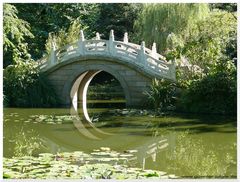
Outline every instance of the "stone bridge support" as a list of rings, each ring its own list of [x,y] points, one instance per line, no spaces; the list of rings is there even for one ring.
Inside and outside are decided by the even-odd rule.
[[[57,94],[61,100],[61,106],[69,107],[73,102],[83,101],[83,109],[86,99],[86,94],[88,85],[94,76],[101,71],[107,72],[114,76],[120,83],[124,91],[126,102],[127,107],[138,107],[142,105],[146,101],[144,93],[148,88],[151,83],[152,77],[143,72],[145,70],[134,68],[131,64],[125,63],[119,60],[113,60],[109,58],[85,58],[79,57],[57,65],[53,67],[45,72],[47,75],[51,83],[55,89]]]

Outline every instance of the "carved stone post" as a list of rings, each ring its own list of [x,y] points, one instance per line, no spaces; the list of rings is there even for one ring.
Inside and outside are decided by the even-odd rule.
[[[156,43],[154,42],[152,46],[152,50],[151,55],[152,57],[157,58],[157,54]]]
[[[97,31],[96,36],[96,40],[100,40],[100,35]]]
[[[77,45],[78,43],[78,49],[79,55],[84,55],[85,51],[84,46],[85,48],[84,41],[85,41],[84,34],[82,30],[80,30],[80,40],[79,38]]]
[[[128,33],[126,32],[125,31],[123,41],[124,43],[128,43]]]
[[[171,61],[170,70],[170,75],[171,73],[170,77],[175,81],[176,81],[176,70],[175,59]]]
[[[112,29],[110,32],[109,40],[108,49],[110,54],[113,55],[115,54],[115,50],[114,43],[115,39],[114,38],[114,32]]]
[[[145,49],[145,43],[146,42],[142,41],[140,49],[138,53],[138,58],[140,62],[143,66],[146,66],[146,62]]]
[[[50,55],[49,66],[51,66],[55,64],[57,60],[56,54],[55,50],[56,52],[56,44],[54,38],[53,41],[51,43],[51,50]]]

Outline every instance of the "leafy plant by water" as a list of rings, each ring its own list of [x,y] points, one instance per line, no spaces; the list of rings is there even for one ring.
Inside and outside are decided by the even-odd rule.
[[[172,108],[173,108],[173,104],[175,99],[176,87],[175,83],[163,79],[159,79],[161,80],[154,79],[148,91],[145,92],[146,95],[148,99],[150,106],[152,106],[155,110],[159,109],[160,111],[165,110]]]
[[[53,88],[46,77],[40,71],[37,67],[36,63],[32,61],[25,62],[17,61],[15,65],[10,65],[4,70],[3,75],[3,91],[6,99],[9,106],[14,107],[44,107],[55,106],[59,103],[59,99],[57,97]]]
[[[237,73],[236,68],[231,61],[227,61],[224,63],[220,63],[215,67],[213,71],[203,78],[192,82],[188,89],[184,90],[182,95],[180,99],[180,103],[179,108],[185,111],[191,112],[206,113],[236,114],[237,110]]]

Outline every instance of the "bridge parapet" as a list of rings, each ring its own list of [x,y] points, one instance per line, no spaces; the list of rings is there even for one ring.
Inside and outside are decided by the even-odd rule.
[[[95,38],[91,40],[85,40],[84,35],[82,30],[80,34],[80,39],[76,42],[67,45],[61,48],[57,49],[53,41],[52,46],[51,54],[44,57],[38,61],[40,69],[43,71],[47,70],[62,62],[65,62],[73,58],[80,57],[94,56],[99,57],[108,57],[120,60],[124,63],[128,63],[140,68],[147,72],[151,75],[155,75],[172,80],[175,80],[175,63],[172,61],[166,61],[165,57],[157,53],[156,49],[156,45],[157,44],[153,43],[152,50],[145,47],[145,43],[144,41],[139,45],[128,42],[128,36],[126,32],[124,35],[123,41],[115,41],[114,36],[113,30],[111,30],[109,40],[101,40],[99,34],[97,33]]]

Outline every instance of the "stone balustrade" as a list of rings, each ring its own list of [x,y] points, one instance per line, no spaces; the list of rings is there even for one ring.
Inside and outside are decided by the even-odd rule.
[[[87,58],[88,56],[105,57],[121,60],[123,63],[130,64],[142,69],[148,73],[148,74],[157,75],[160,77],[166,78],[171,80],[175,80],[175,63],[172,61],[168,61],[161,55],[157,53],[156,48],[156,43],[153,43],[152,49],[145,48],[145,44],[144,40],[140,45],[128,42],[128,35],[126,32],[124,35],[123,41],[115,41],[113,29],[110,33],[109,40],[101,40],[99,33],[96,33],[96,37],[91,40],[85,40],[84,34],[82,30],[80,32],[80,37],[78,41],[67,45],[56,50],[56,46],[54,42],[52,42],[52,48],[50,54],[44,57],[38,61],[39,66],[42,71],[45,71],[51,68],[60,63],[65,62],[74,58],[80,57],[82,56]]]

